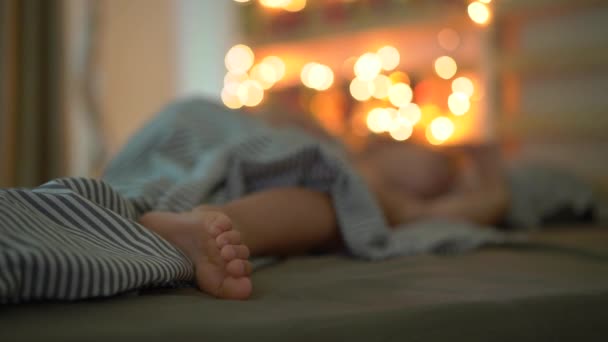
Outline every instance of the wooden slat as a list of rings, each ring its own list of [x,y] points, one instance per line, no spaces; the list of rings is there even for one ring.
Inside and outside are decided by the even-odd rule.
[[[246,38],[246,43],[252,46],[262,47],[269,44],[288,43],[295,43],[323,37],[336,37],[378,29],[412,28],[421,29],[431,26],[437,26],[458,28],[470,26],[470,21],[466,15],[466,8],[465,4],[426,2],[417,2],[415,6],[396,3],[376,13],[370,14],[366,13],[364,17],[345,20],[339,24],[329,23],[321,18],[307,18],[315,24],[304,25],[286,33],[275,32],[271,35],[259,36],[251,35]],[[309,6],[313,7],[314,3]]]
[[[579,49],[563,49],[551,51],[543,51],[543,53],[515,54],[504,56],[500,58],[497,65],[499,72],[514,72],[530,74],[554,74],[566,72],[580,72],[593,71],[599,69],[608,69],[608,47],[597,47],[599,48]]]
[[[504,139],[522,141],[540,141],[544,142],[573,141],[608,141],[608,108],[605,110],[592,112],[568,113],[555,113],[538,115],[538,113],[519,113],[515,115],[500,114],[500,121],[498,125],[499,132]]]
[[[499,19],[516,20],[526,20],[534,18],[554,15],[560,13],[566,13],[574,10],[587,8],[595,6],[605,6],[607,1],[603,0],[522,0],[511,0],[507,1],[494,1],[495,5],[495,14]]]

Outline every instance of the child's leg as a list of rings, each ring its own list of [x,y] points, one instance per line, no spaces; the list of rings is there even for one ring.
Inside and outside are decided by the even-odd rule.
[[[249,195],[220,207],[215,207],[229,216],[241,234],[243,241],[249,248],[253,256],[270,255],[291,255],[306,252],[313,248],[325,245],[339,238],[335,213],[329,196],[323,193],[302,188],[277,188]],[[203,211],[209,207],[202,206]]]
[[[191,260],[195,266],[196,280],[200,289],[220,298],[243,299],[249,297],[252,287],[249,275],[252,269],[247,259],[251,251],[255,255],[280,255],[300,253],[336,240],[338,236],[335,214],[328,196],[322,193],[300,188],[279,188],[255,193],[221,206],[202,206],[191,212],[183,213],[151,212],[141,216],[140,223],[157,233],[183,251]]]

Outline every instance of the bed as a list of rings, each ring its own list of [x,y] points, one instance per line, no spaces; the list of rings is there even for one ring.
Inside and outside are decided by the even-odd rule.
[[[216,300],[191,288],[141,291],[112,298],[66,303],[42,303],[1,307],[0,312],[0,341],[34,340],[57,341],[190,341],[200,338],[225,341],[251,339],[272,340],[441,341],[452,339],[474,341],[512,341],[565,340],[605,341],[608,336],[607,314],[608,300],[608,231],[608,227],[562,226],[532,234],[530,244],[488,247],[466,254],[446,256],[428,255],[400,258],[382,262],[363,262],[336,255],[293,258],[254,273],[255,290],[251,300],[244,302]]]

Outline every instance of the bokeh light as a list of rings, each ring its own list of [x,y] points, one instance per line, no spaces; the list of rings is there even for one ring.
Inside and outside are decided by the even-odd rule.
[[[237,83],[233,83],[226,86],[222,89],[221,96],[222,101],[226,107],[233,109],[237,109],[242,108],[243,104],[238,97],[236,93],[237,91],[238,85]]]
[[[399,65],[400,61],[400,53],[395,47],[387,45],[381,48],[377,51],[377,55],[381,62],[381,66],[383,70],[389,71],[395,69]]]
[[[373,83],[368,81],[365,81],[359,78],[356,78],[351,81],[349,88],[351,94],[353,98],[359,101],[365,101],[369,99],[375,91]]]
[[[463,93],[470,97],[474,94],[475,88],[473,83],[472,80],[466,77],[462,76],[455,79],[452,83],[452,91],[456,93],[457,92]]]
[[[443,56],[436,59],[434,66],[435,66],[435,70],[438,76],[444,79],[450,79],[456,74],[457,70],[457,65],[454,59],[448,56]]]
[[[434,119],[429,126],[432,137],[437,140],[441,142],[445,141],[451,137],[454,132],[454,125],[452,121],[448,118],[444,116],[441,116]]]
[[[380,123],[380,118],[383,114],[381,113],[385,110],[381,108],[374,108],[368,112],[366,119],[367,126],[370,131],[374,133],[382,133],[383,129]]]
[[[388,76],[380,74],[372,81],[373,87],[373,93],[372,95],[374,98],[381,99],[388,97],[389,93],[392,83]]]
[[[263,88],[258,81],[252,80],[246,80],[238,86],[236,93],[240,102],[244,105],[250,107],[256,106],[262,102],[264,96],[264,92]]]
[[[393,108],[374,108],[369,111],[366,120],[367,126],[370,131],[378,134],[389,131],[391,129],[393,122],[396,118],[396,110]]]
[[[259,0],[260,4],[265,7],[272,8],[282,8],[286,6],[290,1],[291,0]]]
[[[251,69],[250,74],[250,79],[258,81],[261,86],[265,89],[271,88],[277,80],[277,75],[273,67],[265,63],[261,63],[256,65]]]
[[[400,108],[398,112],[399,116],[404,118],[408,120],[412,126],[419,122],[422,116],[422,112],[420,108],[417,104],[413,103],[410,103],[405,106]]]
[[[392,73],[388,76],[393,84],[400,83],[411,84],[411,81],[409,77],[405,72],[400,71],[396,71]]]
[[[365,53],[358,59],[354,66],[354,72],[357,77],[365,81],[372,81],[380,72],[382,68],[382,63],[380,58],[377,54],[371,53]]]
[[[413,92],[410,86],[404,83],[398,83],[391,86],[389,92],[389,101],[396,107],[403,107],[412,101],[413,96]]]
[[[227,86],[234,83],[238,85],[239,84],[248,79],[248,75],[246,73],[238,74],[234,74],[230,72],[227,72],[224,78],[224,86]]]
[[[288,4],[283,5],[283,9],[284,9],[290,12],[297,12],[302,10],[306,7],[307,1],[305,0],[291,0],[286,3]]]
[[[310,88],[322,91],[328,89],[333,84],[334,78],[334,74],[332,70],[328,66],[313,62],[306,64],[302,70],[301,75],[301,79],[304,85]]]
[[[395,140],[400,141],[404,141],[411,137],[413,130],[413,126],[411,122],[407,119],[402,117],[398,117],[395,121],[389,132],[390,136]]]
[[[456,92],[451,94],[448,98],[448,106],[450,110],[453,114],[458,116],[466,114],[470,108],[470,102],[469,97],[465,94],[460,92]]]
[[[268,56],[268,57],[263,58],[262,63],[272,66],[274,70],[276,75],[276,79],[275,82],[277,82],[282,79],[285,75],[286,67],[284,61],[280,58],[276,56]]]
[[[487,5],[479,1],[475,1],[468,5],[468,13],[470,18],[477,24],[484,25],[488,23],[491,15],[490,10]]]
[[[238,44],[230,48],[225,57],[225,65],[228,71],[234,74],[242,74],[247,72],[252,66],[254,62],[254,54],[252,50],[247,46],[242,44]]]
[[[460,43],[460,37],[458,33],[454,29],[448,28],[444,28],[439,32],[437,37],[439,45],[446,50],[450,51],[454,51],[459,47]]]

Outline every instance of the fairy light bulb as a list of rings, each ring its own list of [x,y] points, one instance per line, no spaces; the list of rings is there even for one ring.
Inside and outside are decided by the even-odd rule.
[[[395,69],[399,65],[400,61],[400,53],[395,47],[387,45],[381,48],[377,51],[377,55],[381,62],[381,69],[388,71]]]
[[[456,93],[456,92],[463,93],[470,97],[474,94],[475,88],[473,83],[472,80],[466,77],[462,76],[457,78],[453,80],[452,85],[452,91]]]
[[[422,112],[419,106],[415,103],[410,103],[405,106],[400,108],[398,112],[399,116],[404,118],[408,120],[412,125],[414,125],[419,122],[422,116]]]
[[[405,118],[400,117],[395,120],[394,126],[390,129],[389,133],[392,138],[397,141],[404,141],[410,138],[413,132],[413,126],[411,122]]]
[[[276,56],[268,56],[263,59],[261,63],[271,66],[274,70],[276,77],[275,83],[276,82],[282,79],[285,75],[286,67],[284,61],[280,58]]]
[[[465,114],[469,111],[470,107],[470,102],[469,97],[465,94],[460,92],[456,92],[451,94],[448,98],[448,106],[451,112],[455,115],[460,116]]]
[[[410,103],[413,97],[413,92],[410,86],[404,83],[398,83],[393,85],[392,85],[389,91],[389,101],[396,107],[403,107]]]
[[[334,78],[334,74],[332,70],[328,66],[313,62],[308,64],[303,67],[301,74],[301,79],[304,85],[310,88],[322,91],[328,89],[333,84]]]
[[[228,71],[234,74],[242,74],[247,72],[252,66],[254,62],[254,54],[252,50],[247,46],[242,44],[238,44],[229,49],[225,57],[225,65]]]
[[[484,25],[488,23],[491,15],[490,10],[486,4],[479,1],[474,2],[470,3],[467,9],[470,18],[477,24]]]
[[[287,2],[287,4],[283,5],[283,9],[290,12],[298,12],[302,10],[306,7],[307,1],[305,0],[292,0]]]
[[[352,97],[359,101],[365,101],[371,98],[373,93],[375,92],[375,88],[373,82],[365,81],[357,77],[351,81],[349,88]]]
[[[265,7],[270,8],[281,8],[285,6],[289,3],[290,0],[259,0],[260,4]]]
[[[381,113],[384,110],[381,108],[374,108],[368,112],[366,119],[366,123],[369,130],[374,133],[378,134],[383,132],[383,129],[380,123],[380,119]]]
[[[390,88],[391,88],[392,83],[388,76],[386,76],[381,74],[377,76],[376,77],[372,82],[373,84],[373,93],[372,95],[374,98],[381,99],[388,97]]]
[[[248,79],[248,75],[246,73],[238,74],[234,74],[230,72],[227,72],[224,78],[224,86],[226,86],[234,83],[239,84]]]
[[[236,93],[241,103],[246,106],[250,107],[254,107],[261,103],[263,99],[264,95],[264,90],[262,86],[258,81],[252,80],[246,80],[238,86]]]
[[[456,74],[457,70],[457,65],[454,59],[448,56],[442,56],[437,58],[434,65],[435,66],[435,70],[438,76],[444,79],[450,79]]]
[[[239,85],[235,84],[231,84],[231,85],[224,87],[221,92],[221,99],[225,106],[231,109],[238,109],[242,107],[243,105],[236,93],[236,88]]]
[[[268,89],[272,87],[277,80],[277,76],[274,68],[270,65],[263,63],[259,63],[261,64],[256,65],[251,69],[250,74],[250,78],[259,82],[263,89]]]
[[[430,126],[430,131],[433,137],[441,142],[445,141],[451,137],[454,131],[454,124],[449,118],[442,116],[436,118],[431,122]]]
[[[358,59],[354,66],[354,72],[357,77],[365,81],[372,81],[380,72],[382,68],[382,62],[377,54],[371,53],[365,53]]]

